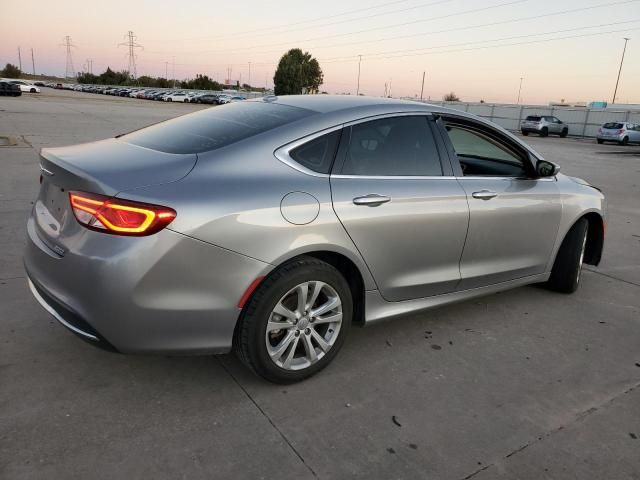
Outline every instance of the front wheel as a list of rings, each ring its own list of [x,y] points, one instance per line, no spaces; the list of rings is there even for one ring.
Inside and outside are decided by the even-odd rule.
[[[311,257],[301,257],[278,268],[262,282],[247,303],[239,321],[234,338],[234,349],[241,361],[257,374],[274,383],[293,383],[307,378],[321,370],[331,362],[342,346],[351,324],[353,308],[350,288],[343,276],[333,266]]]
[[[30,91],[30,93],[36,93],[36,89],[35,88],[31,88]]]
[[[597,139],[597,143],[599,144],[603,144],[605,142],[601,139]]]
[[[523,131],[521,132],[523,136],[528,136],[529,133],[527,131]]]
[[[564,128],[560,134],[561,139],[562,138],[566,138],[568,135],[568,129]]]
[[[625,146],[628,145],[629,141],[629,139],[626,135],[622,140],[623,141],[619,141],[619,145]]]
[[[572,293],[576,291],[578,287],[582,270],[587,238],[588,221],[583,218],[577,221],[567,234],[562,243],[556,257],[548,283],[548,286],[553,290],[564,293]]]

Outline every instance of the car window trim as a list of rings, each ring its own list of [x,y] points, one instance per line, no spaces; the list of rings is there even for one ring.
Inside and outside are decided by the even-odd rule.
[[[440,144],[433,124],[435,118],[433,112],[427,111],[412,111],[410,112],[397,112],[381,114],[350,121],[344,123],[344,131],[339,145],[331,174],[331,178],[350,179],[357,179],[355,178],[376,180],[383,179],[427,179],[454,178],[454,173],[450,167],[444,160],[445,151],[442,150],[444,145]],[[388,118],[401,117],[410,116],[423,117],[426,122],[428,131],[432,136],[438,154],[442,175],[358,175],[344,174],[340,173],[343,167],[345,150],[349,145],[351,138],[351,127],[359,124]]]

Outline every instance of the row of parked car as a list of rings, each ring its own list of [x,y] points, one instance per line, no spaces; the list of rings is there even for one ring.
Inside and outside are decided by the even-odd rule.
[[[601,144],[605,142],[614,142],[620,145],[626,145],[630,143],[640,143],[640,124],[628,122],[607,122],[600,127],[596,136],[597,143]],[[520,127],[522,135],[526,136],[530,133],[535,133],[543,137],[554,134],[564,138],[569,134],[569,126],[564,122],[553,116],[544,116],[532,115],[525,118],[521,123]]]
[[[224,93],[216,93],[209,91],[198,91],[171,89],[148,88],[134,87],[115,87],[99,85],[88,85],[80,84],[71,86],[70,88],[63,84],[56,84],[53,88],[61,88],[91,93],[124,97],[152,100],[169,102],[192,103],[214,104],[218,105],[246,100],[243,96]]]
[[[0,95],[7,95],[18,96],[22,93],[40,93],[40,89],[35,83],[31,83],[27,81],[15,79],[2,78],[0,81],[3,84],[0,88]],[[16,95],[15,92],[19,91],[20,93]]]

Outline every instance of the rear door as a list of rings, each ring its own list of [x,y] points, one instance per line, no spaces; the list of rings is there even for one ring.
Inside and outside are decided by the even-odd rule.
[[[448,118],[442,130],[454,152],[454,169],[460,169],[458,179],[466,193],[469,202],[470,218],[467,238],[460,265],[462,279],[458,289],[463,290],[498,283],[545,272],[558,232],[562,209],[556,178],[536,178],[528,151],[501,132],[469,119]]]
[[[345,127],[331,178],[331,186],[334,210],[372,272],[382,296],[390,302],[425,297],[454,291],[460,279],[459,264],[468,224],[468,207],[465,193],[455,178],[449,161],[441,162],[441,152],[445,152],[443,138],[433,136],[433,120],[426,115],[390,115]]]

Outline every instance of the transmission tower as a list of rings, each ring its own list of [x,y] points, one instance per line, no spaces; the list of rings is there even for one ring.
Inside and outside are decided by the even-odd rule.
[[[119,46],[127,46],[129,50],[128,57],[129,57],[128,66],[128,72],[131,78],[135,80],[137,76],[136,59],[137,56],[134,49],[138,48],[143,49],[143,46],[135,42],[137,38],[132,31],[128,31],[128,33],[125,37],[127,41],[119,44]]]
[[[66,47],[66,61],[65,78],[70,79],[68,78],[73,78],[76,76],[75,71],[73,64],[72,54],[71,49],[76,47],[72,44],[71,37],[67,35],[64,39],[62,46]]]

